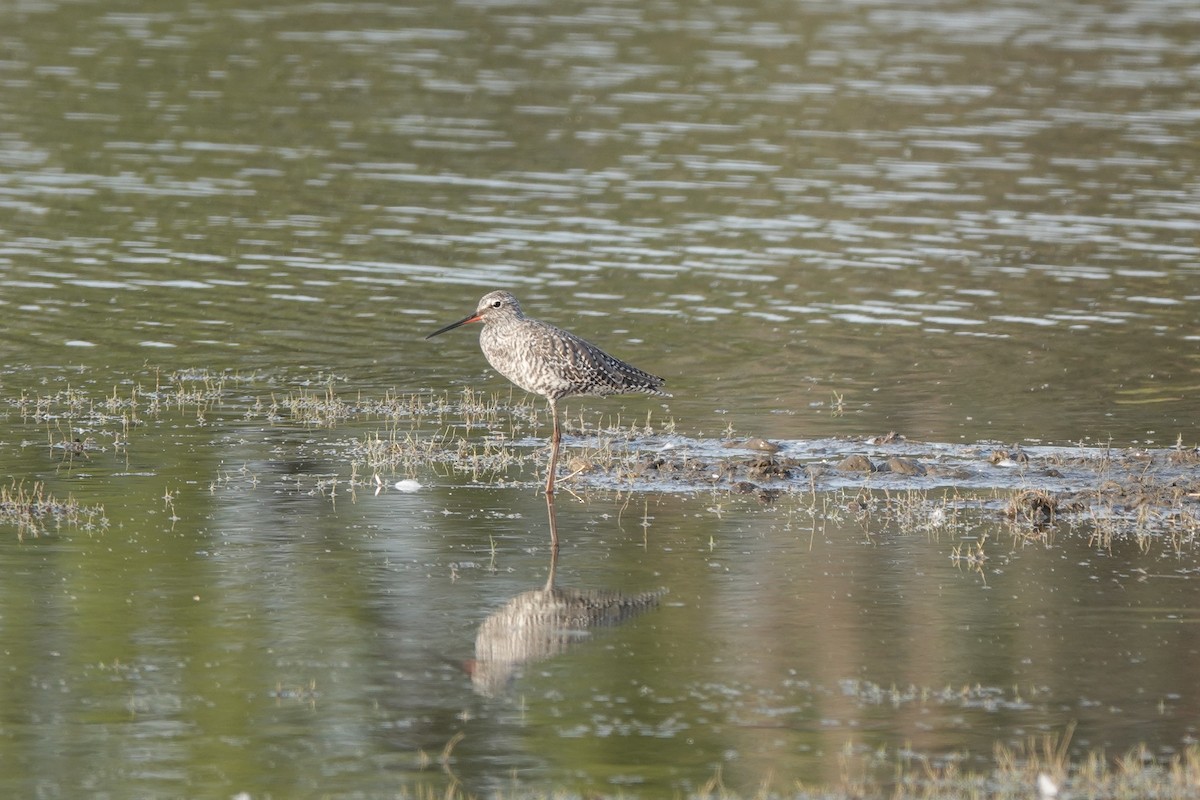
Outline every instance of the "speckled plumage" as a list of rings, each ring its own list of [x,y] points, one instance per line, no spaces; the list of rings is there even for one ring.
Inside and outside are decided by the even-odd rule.
[[[480,337],[480,346],[488,362],[499,372],[519,387],[553,401],[580,394],[601,396],[639,392],[663,396],[670,396],[661,390],[663,379],[640,370],[612,356],[570,332],[524,315],[516,298],[508,292],[496,291],[482,298],[476,312],[484,324]]]
[[[560,434],[557,413],[557,401],[571,396],[643,393],[666,397],[671,395],[661,390],[664,380],[618,359],[572,333],[544,322],[525,316],[517,299],[507,291],[493,291],[481,298],[475,312],[462,320],[431,333],[426,339],[471,322],[482,322],[484,327],[480,335],[480,347],[491,366],[522,389],[545,397],[549,402],[554,424],[551,459],[546,491],[552,495]]]

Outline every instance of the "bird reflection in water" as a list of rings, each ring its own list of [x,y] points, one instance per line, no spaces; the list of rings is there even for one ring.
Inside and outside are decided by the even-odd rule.
[[[645,611],[656,607],[665,589],[629,595],[610,590],[585,590],[556,586],[558,550],[555,546],[551,551],[550,569],[545,587],[520,593],[485,619],[476,636],[474,661],[470,663],[469,671],[475,691],[484,696],[500,695],[524,667],[563,653],[573,645],[588,638],[592,628],[618,625]],[[557,524],[553,495],[546,494],[547,508],[552,533]]]

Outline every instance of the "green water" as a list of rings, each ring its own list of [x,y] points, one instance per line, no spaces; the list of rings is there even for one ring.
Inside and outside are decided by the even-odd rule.
[[[0,479],[92,510],[80,524],[0,529],[0,787],[10,796],[382,796],[447,779],[437,757],[453,740],[453,774],[479,794],[519,782],[591,792],[676,796],[720,774],[734,790],[839,780],[841,752],[905,749],[986,769],[994,744],[1075,727],[1074,752],[1146,742],[1161,757],[1196,739],[1194,529],[1188,520],[1147,520],[1149,535],[1098,542],[1103,520],[1078,518],[1033,541],[1016,536],[998,511],[1021,476],[971,483],[954,526],[937,523],[953,482],[915,482],[915,516],[853,513],[842,493],[789,491],[769,505],[723,488],[690,492],[585,479],[559,498],[560,586],[629,595],[666,589],[659,605],[516,671],[500,692],[479,692],[470,670],[483,621],[548,578],[547,512],[537,491],[547,429],[541,410],[490,371],[466,329],[426,342],[424,335],[469,313],[486,288],[510,288],[531,314],[567,327],[667,381],[672,400],[628,397],[570,403],[572,418],[590,426],[651,424],[647,447],[762,435],[808,461],[837,460],[864,438],[893,430],[936,447],[984,442],[1162,448],[1197,444],[1198,282],[1194,51],[1200,25],[1188,3],[1156,2],[1118,10],[1073,3],[880,3],[534,3],[31,3],[0,6]],[[394,461],[375,478],[361,447],[392,436],[465,449],[461,457]],[[352,410],[330,426],[288,407],[289,398],[331,392]],[[412,392],[450,405],[411,417],[363,411],[371,402]],[[458,401],[467,386],[499,399],[495,416]],[[955,556],[981,540],[989,556],[979,569]]]

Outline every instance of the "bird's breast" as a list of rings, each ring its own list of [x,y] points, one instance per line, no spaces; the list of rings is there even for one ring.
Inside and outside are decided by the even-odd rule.
[[[569,381],[562,375],[552,348],[546,338],[546,333],[538,327],[517,325],[498,328],[485,327],[480,336],[480,346],[487,360],[495,370],[523,390],[549,398],[563,396],[569,389]]]

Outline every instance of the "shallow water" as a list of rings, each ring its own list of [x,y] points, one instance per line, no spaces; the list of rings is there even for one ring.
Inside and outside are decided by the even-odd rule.
[[[424,346],[419,336],[469,311],[483,286],[513,287],[531,312],[572,328],[667,378],[678,394],[670,409],[692,429],[735,428],[790,438],[887,428],[930,439],[1156,442],[1195,435],[1196,285],[1195,83],[1186,68],[1198,23],[1189,3],[1153,2],[1117,13],[1072,3],[1048,13],[1038,4],[908,6],[902,3],[707,6],[430,4],[400,8],[348,2],[244,9],[214,1],[176,10],[111,10],[102,4],[39,5],[7,12],[0,188],[9,211],[3,247],[8,362],[123,367],[143,364],[339,371],[366,389],[437,387],[484,377],[469,335]],[[846,418],[827,413],[840,396]]]
[[[676,794],[721,774],[730,788],[837,780],[843,747],[904,749],[985,767],[993,745],[1077,725],[1073,747],[1122,749],[1143,740],[1162,756],[1195,739],[1195,553],[1170,520],[1147,520],[1111,542],[1094,539],[1103,521],[1074,517],[1037,539],[1017,535],[997,513],[1024,473],[999,478],[985,460],[993,442],[1023,443],[1043,461],[1059,449],[1195,445],[1198,346],[1196,9],[1166,0],[1110,9],[1078,3],[616,3],[235,4],[213,0],[176,7],[46,2],[0,7],[0,383],[3,474],[102,510],[107,524],[1,536],[0,670],[7,674],[0,738],[5,793],[48,796],[210,793],[378,795],[443,776],[436,757],[454,736],[453,772],[481,793],[518,779],[591,791]],[[829,478],[811,493],[794,484],[771,505],[721,486],[698,493],[643,479],[583,478],[580,499],[560,497],[560,586],[634,594],[667,589],[658,604],[516,674],[505,691],[478,694],[468,669],[482,621],[547,578],[546,511],[535,489],[546,423],[487,368],[468,330],[424,342],[423,335],[470,312],[484,287],[511,287],[532,314],[565,326],[667,380],[673,399],[614,398],[569,405],[584,426],[650,426],[628,449],[685,447],[713,457],[722,435],[771,437],[806,464],[863,451],[862,437],[898,430],[924,462],[966,462],[971,475],[913,482],[915,515],[853,513],[841,491],[909,491],[881,476]],[[355,412],[328,428],[285,407],[288,396],[331,389],[348,402],[472,387],[502,395],[499,422],[463,403],[411,423]],[[416,480],[418,491],[373,491],[357,447],[399,431],[425,442],[468,436],[470,471],[438,458],[392,466],[380,481]],[[981,565],[962,558],[979,541],[989,556]],[[515,461],[488,449],[515,440]]]
[[[552,569],[547,511],[539,492],[544,438],[525,434],[529,409],[462,401],[410,417],[364,411],[324,389],[305,395],[267,379],[144,373],[138,400],[85,386],[10,404],[6,459],[15,473],[97,512],[73,525],[42,516],[18,538],[11,524],[1,549],[3,628],[5,790],[54,796],[140,793],[385,795],[416,784],[444,784],[438,755],[449,746],[453,776],[476,794],[522,785],[659,795],[697,789],[717,774],[734,790],[841,780],[843,755],[928,758],[986,770],[995,742],[1013,746],[1075,726],[1071,753],[1145,745],[1164,759],[1195,738],[1195,601],[1197,508],[1134,507],[1122,494],[1037,528],[1002,514],[1011,497],[1032,486],[1062,492],[1124,481],[1195,487],[1195,467],[1158,451],[1031,447],[998,461],[989,447],[839,439],[781,442],[775,460],[804,464],[745,493],[723,463],[754,463],[752,444],[595,429],[568,436],[564,464],[597,459],[616,467],[562,478],[554,515],[563,547],[553,569],[560,602],[600,597],[611,611],[594,618],[575,604],[556,616],[541,591]],[[372,473],[370,441],[401,442],[444,439],[431,458]],[[907,458],[927,469],[926,475],[840,471],[834,465],[846,454]],[[665,458],[712,464],[713,481],[675,481],[664,467],[635,478],[638,463]],[[305,424],[293,399],[304,395],[343,411],[334,427]],[[64,430],[85,431],[82,453],[59,445]]]

